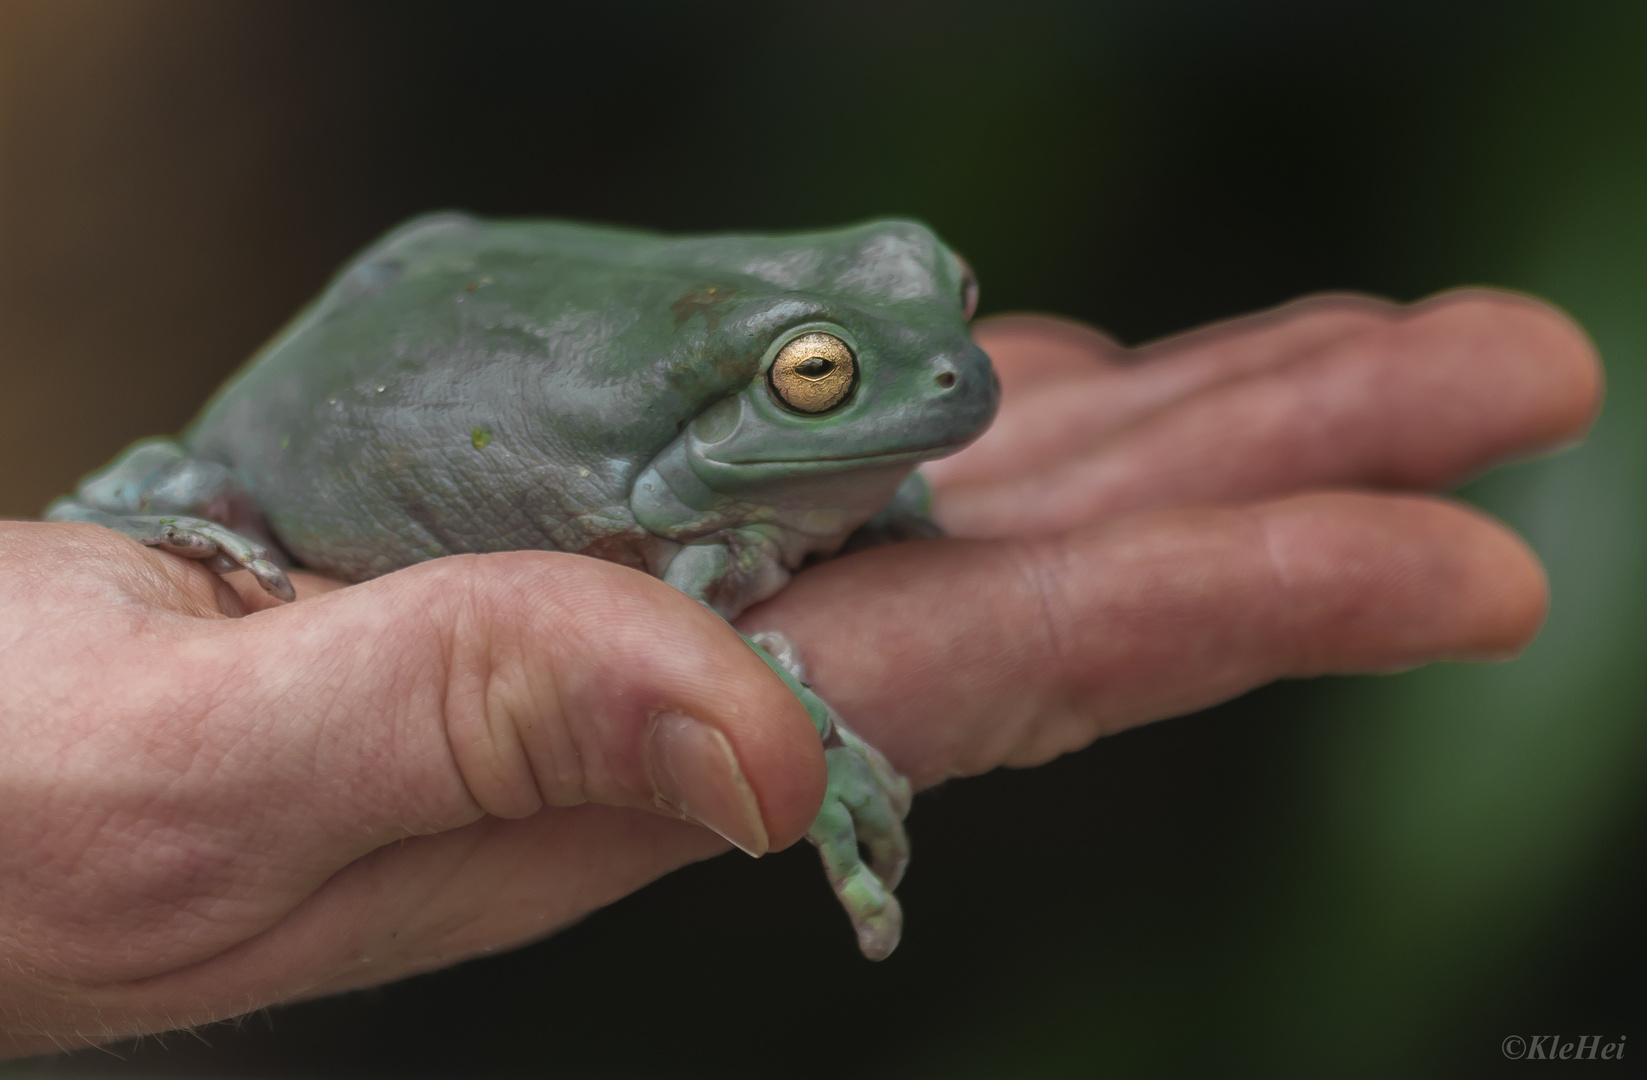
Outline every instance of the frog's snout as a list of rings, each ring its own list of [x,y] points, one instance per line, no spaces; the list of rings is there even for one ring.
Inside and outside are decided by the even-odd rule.
[[[932,379],[937,391],[941,395],[948,391],[989,389],[994,381],[994,373],[987,357],[974,347],[959,357],[940,355],[934,358],[931,367]]]
[[[939,362],[933,380],[940,394],[945,391],[960,389],[963,376],[947,363]],[[974,372],[967,376],[974,384],[970,389],[987,388],[987,396],[995,397],[999,396],[999,379],[991,368],[983,373]]]
[[[976,344],[956,354],[941,354],[933,359],[930,368],[929,400],[948,412],[965,414],[978,423],[986,423],[993,415],[1000,397],[1000,383],[987,356]]]

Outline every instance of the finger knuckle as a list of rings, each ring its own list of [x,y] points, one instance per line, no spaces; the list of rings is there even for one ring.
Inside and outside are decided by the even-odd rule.
[[[566,699],[567,644],[578,636],[569,629],[580,621],[563,609],[559,576],[551,562],[502,559],[476,561],[483,564],[467,575],[467,595],[446,642],[450,665],[445,723],[452,752],[471,796],[484,811],[500,817],[525,817],[545,806],[569,806],[609,797],[599,754],[585,744]]]

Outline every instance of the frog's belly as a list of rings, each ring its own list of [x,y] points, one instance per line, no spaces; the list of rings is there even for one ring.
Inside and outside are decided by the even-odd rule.
[[[419,562],[448,555],[523,550],[561,551],[595,557],[659,575],[679,545],[634,525],[624,530],[596,533],[584,530],[560,543],[544,535],[468,536],[437,541],[413,520],[383,521],[381,529],[369,531],[348,530],[329,533],[315,529],[310,521],[295,522],[276,518],[270,521],[271,531],[295,562],[306,568],[348,581],[367,580]]]
[[[338,476],[312,483],[273,482],[256,493],[273,536],[301,566],[354,582],[373,578],[416,563],[448,555],[523,550],[545,550],[584,554],[659,575],[679,544],[652,534],[637,522],[624,501],[592,499],[590,490],[568,491],[541,483],[486,489],[447,481],[418,485],[390,472],[377,484],[338,483]]]

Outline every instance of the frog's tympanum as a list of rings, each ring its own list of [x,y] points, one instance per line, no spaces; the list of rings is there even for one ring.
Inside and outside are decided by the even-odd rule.
[[[988,425],[999,396],[989,361],[966,330],[978,292],[967,266],[922,226],[894,220],[808,235],[680,237],[545,221],[490,221],[448,213],[412,220],[368,249],[216,395],[182,438],[143,440],[46,512],[50,520],[96,522],[220,572],[248,569],[270,594],[291,599],[286,564],[357,582],[445,554],[530,549],[581,553],[644,569],[730,618],[781,589],[804,560],[853,544],[931,533],[918,463],[956,451]],[[898,942],[902,915],[892,894],[907,861],[908,782],[810,690],[795,647],[776,633],[751,642],[806,705],[826,746],[829,793],[809,835],[869,957],[885,957]]]

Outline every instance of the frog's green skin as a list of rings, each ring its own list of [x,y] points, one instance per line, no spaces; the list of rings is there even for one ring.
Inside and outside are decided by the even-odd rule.
[[[490,221],[448,213],[410,221],[368,249],[216,395],[181,440],[145,440],[47,511],[52,519],[96,521],[223,571],[247,567],[272,593],[290,597],[282,561],[359,581],[444,554],[524,549],[579,551],[659,575],[729,618],[780,589],[808,555],[829,555],[885,507],[871,534],[920,532],[918,462],[955,451],[982,431],[995,411],[999,384],[965,328],[974,289],[964,265],[921,225],[891,221],[808,235],[680,237],[545,221]],[[887,891],[902,871],[907,784],[803,685],[799,657],[776,635],[763,653],[813,712],[830,759],[830,794],[813,834],[868,955],[885,955],[897,941],[897,904]],[[819,329],[846,341],[857,357],[857,383],[844,404],[819,415],[784,408],[767,385],[766,368],[788,340]],[[858,839],[873,853],[870,868],[858,861]]]

